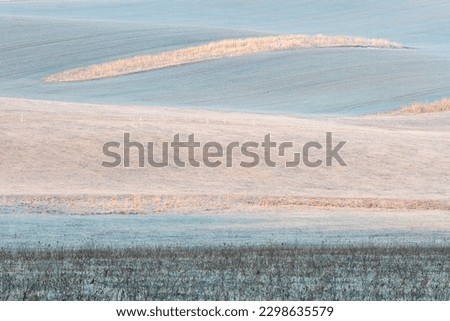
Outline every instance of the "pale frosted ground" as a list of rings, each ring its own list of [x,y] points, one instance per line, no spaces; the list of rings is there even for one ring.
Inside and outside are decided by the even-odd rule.
[[[148,107],[89,105],[1,98],[0,102],[2,146],[2,168],[0,180],[1,195],[23,194],[80,195],[84,194],[205,195],[241,195],[370,198],[381,198],[447,201],[450,194],[448,163],[450,145],[449,134],[449,112],[416,115],[325,118],[307,118],[224,112],[212,112]],[[316,140],[324,145],[326,132],[333,132],[333,141],[348,141],[340,153],[349,166],[339,166],[311,168],[302,165],[297,168],[269,168],[260,164],[257,168],[227,167],[209,168],[179,168],[172,165],[165,168],[138,168],[136,154],[132,155],[132,168],[105,168],[100,165],[103,160],[112,160],[101,153],[103,144],[110,141],[123,142],[123,132],[130,132],[132,141],[155,142],[155,155],[160,155],[161,142],[173,140],[173,134],[180,133],[182,138],[192,133],[203,143],[214,140],[226,144],[233,141],[262,141],[265,134],[270,133],[274,141],[292,141],[297,149],[308,141]],[[240,162],[240,152],[234,161]],[[282,158],[274,158],[282,164]],[[317,156],[323,156],[319,150]]]
[[[6,226],[3,244],[29,245],[38,240],[44,243],[43,235],[49,235],[48,242],[55,245],[64,236],[68,245],[85,244],[91,240],[112,244],[118,240],[128,239],[128,245],[141,241],[151,244],[159,239],[164,243],[186,240],[186,244],[261,242],[270,240],[314,244],[324,241],[417,243],[448,242],[450,189],[448,160],[450,148],[449,112],[401,116],[382,115],[362,117],[316,118],[277,116],[224,112],[211,112],[148,107],[92,105],[1,98],[0,103],[0,135],[4,138],[1,159],[0,185],[2,221]],[[347,140],[341,154],[349,167],[287,168],[269,168],[263,165],[248,169],[238,167],[198,168],[137,168],[137,162],[132,163],[132,168],[102,168],[102,145],[110,140],[122,141],[124,131],[130,132],[133,140],[144,142],[154,141],[158,147],[162,141],[171,140],[176,132],[184,136],[194,132],[201,142],[213,140],[223,142],[256,140],[260,142],[269,131],[275,141],[293,141],[299,145],[314,139],[324,143],[325,132],[331,131],[335,141]],[[308,205],[301,202],[317,198],[322,200]],[[94,213],[111,215],[78,216]],[[65,217],[61,213],[78,215]],[[21,225],[29,218],[31,223]],[[370,210],[366,206],[380,207]]]
[[[31,214],[29,209],[19,206],[0,207],[0,218],[2,225],[0,232],[0,247],[17,249],[51,247],[88,247],[93,248],[110,246],[114,248],[124,248],[136,246],[210,246],[239,245],[298,244],[303,246],[324,244],[329,245],[378,245],[385,244],[398,245],[429,245],[448,244],[450,240],[450,221],[448,211],[389,211],[336,209],[327,211],[316,209],[282,210],[260,210],[256,212],[223,213],[217,212],[193,213],[188,214],[154,213],[150,215],[91,215]]]

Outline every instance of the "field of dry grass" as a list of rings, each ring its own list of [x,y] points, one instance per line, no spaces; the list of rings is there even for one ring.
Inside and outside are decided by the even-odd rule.
[[[399,110],[392,112],[392,114],[414,114],[429,113],[442,112],[446,112],[450,111],[450,98],[445,98],[441,100],[428,103],[415,103],[411,105],[405,107]]]
[[[316,36],[300,35],[257,37],[251,38],[223,40],[203,45],[164,52],[158,54],[137,56],[79,68],[72,69],[48,76],[44,81],[53,82],[82,81],[112,77],[151,70],[204,61],[223,58],[254,54],[265,52],[312,48],[337,47],[364,47],[398,49],[405,48],[400,44],[383,39],[370,39],[357,37],[314,35]]]
[[[421,211],[433,210],[440,211],[450,211],[450,201],[446,200],[420,199],[370,198],[321,197],[283,196],[244,195],[231,194],[219,195],[210,194],[172,195],[156,194],[152,195],[140,194],[126,195],[122,194],[112,195],[100,195],[96,194],[84,195],[14,195],[0,196],[0,206],[14,206],[18,204],[25,207],[32,213],[53,214],[78,214],[82,215],[103,214],[138,214],[161,213],[183,213],[216,211],[221,212],[234,212],[238,211],[253,212],[270,209],[289,210],[296,210],[310,208],[326,210],[335,209],[366,209],[396,211],[414,210]]]
[[[307,118],[147,107],[95,105],[1,98],[0,103],[0,134],[3,138],[2,144],[1,165],[5,170],[0,171],[0,202],[4,205],[24,204],[33,208],[52,211],[83,213],[117,213],[184,212],[218,210],[236,210],[313,207],[318,208],[350,208],[447,210],[449,190],[448,157],[442,152],[449,149],[449,112],[414,115],[380,115],[367,117],[331,118]],[[183,137],[192,133],[203,143],[213,140],[226,145],[230,142],[261,141],[268,132],[277,142],[288,141],[300,144],[313,140],[323,143],[327,131],[333,132],[333,139],[347,141],[340,154],[349,166],[285,168],[282,160],[292,160],[294,149],[288,151],[285,159],[274,153],[273,158],[280,166],[270,167],[261,164],[254,168],[244,168],[240,166],[209,168],[203,166],[179,168],[172,164],[164,168],[138,167],[133,153],[131,167],[104,168],[100,165],[106,158],[102,151],[103,144],[109,141],[123,142],[123,132],[130,132],[132,140],[142,142],[155,142],[155,155],[160,155],[162,142],[171,140],[177,132]],[[236,164],[245,157],[237,152],[235,158]],[[201,161],[202,153],[195,153],[195,159]],[[321,157],[318,150],[312,157]]]
[[[221,300],[445,300],[450,300],[450,248],[443,246],[349,246],[339,247],[328,246],[308,247],[272,245],[274,246],[185,248],[136,248],[120,250],[107,249],[51,250],[28,250],[10,251],[6,249],[0,250],[0,300]]]

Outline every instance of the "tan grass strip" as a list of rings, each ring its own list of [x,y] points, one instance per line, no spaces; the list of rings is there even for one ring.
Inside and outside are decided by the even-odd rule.
[[[82,81],[113,77],[181,65],[217,59],[247,55],[266,52],[292,50],[297,49],[334,47],[355,47],[401,49],[405,47],[397,43],[388,41],[383,39],[370,39],[357,37],[341,36],[327,36],[318,34],[313,36],[305,35],[292,35],[280,36],[258,37],[239,39],[231,39],[208,43],[208,44],[159,53],[152,55],[143,55],[72,69],[51,75],[44,79],[47,82],[59,82]]]
[[[414,103],[410,105],[395,111],[391,113],[394,114],[417,114],[426,113],[443,112],[450,111],[450,98],[446,98],[441,100],[433,102],[427,103]]]
[[[125,195],[5,195],[0,198],[0,206],[24,206],[37,213],[84,214],[123,214],[138,213],[142,214],[161,213],[183,213],[217,211],[229,211],[233,212],[246,211],[256,211],[264,209],[292,209],[305,208],[328,209],[363,209],[386,210],[437,210],[450,211],[450,202],[442,200],[418,199],[357,198],[285,196],[224,195],[133,195]]]

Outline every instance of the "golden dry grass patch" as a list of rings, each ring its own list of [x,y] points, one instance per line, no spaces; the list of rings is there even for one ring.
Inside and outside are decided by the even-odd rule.
[[[393,114],[419,114],[426,113],[443,112],[450,111],[450,98],[445,98],[441,100],[428,103],[414,103],[410,105],[393,112]]]
[[[313,48],[338,47],[362,47],[379,48],[400,49],[405,47],[397,43],[382,39],[370,39],[358,37],[340,36],[328,36],[319,34],[314,36],[304,35],[295,35],[260,37],[255,37],[240,39],[229,39],[210,43],[203,45],[190,47],[151,55],[142,55],[68,70],[48,76],[44,81],[49,82],[59,82],[82,81],[113,77],[118,76],[187,64],[223,58],[240,56],[266,52]]]

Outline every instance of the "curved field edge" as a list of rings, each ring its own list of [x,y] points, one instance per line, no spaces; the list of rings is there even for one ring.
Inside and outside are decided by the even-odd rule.
[[[106,78],[187,64],[230,57],[234,57],[266,52],[280,51],[311,48],[342,47],[354,47],[377,48],[398,49],[407,48],[400,44],[383,39],[342,36],[327,36],[318,34],[314,36],[304,35],[295,35],[260,37],[255,37],[239,39],[229,39],[210,43],[203,45],[168,51],[152,55],[142,55],[79,68],[71,69],[45,77],[44,81],[49,82],[59,82],[82,81]]]

